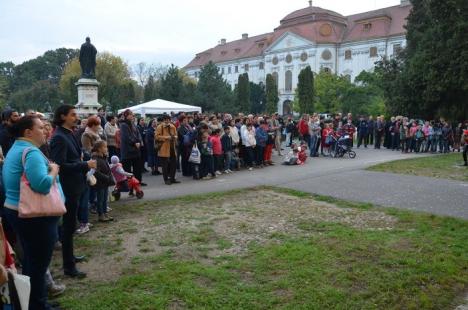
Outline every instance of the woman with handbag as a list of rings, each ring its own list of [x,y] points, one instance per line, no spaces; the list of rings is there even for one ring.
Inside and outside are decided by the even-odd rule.
[[[45,274],[51,260],[52,254],[57,237],[57,224],[60,216],[66,212],[63,193],[58,178],[59,166],[49,161],[38,148],[45,143],[45,138],[42,121],[33,115],[21,118],[11,129],[11,133],[16,139],[5,160],[4,169],[10,173],[3,175],[6,197],[4,215],[17,232],[24,251],[23,266],[23,274],[30,277],[31,288],[29,309],[53,309],[47,302],[47,292],[45,278]]]

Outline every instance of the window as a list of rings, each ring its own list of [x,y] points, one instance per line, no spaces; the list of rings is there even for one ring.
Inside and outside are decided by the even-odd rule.
[[[223,56],[227,54],[227,51],[221,51],[221,55],[223,55]]]
[[[346,74],[344,77],[350,82],[351,82],[351,75],[350,74]]]
[[[323,72],[328,73],[332,72],[331,71],[330,68],[326,67],[324,67],[322,68]]]
[[[228,74],[231,74],[231,67],[229,65],[228,70]]]
[[[221,74],[224,75],[225,71],[224,67],[222,68],[221,69]]]
[[[291,63],[292,61],[292,57],[289,53],[286,57],[286,61],[287,63]]]
[[[322,59],[325,60],[330,60],[332,57],[332,52],[331,54],[330,50],[326,49],[328,50],[323,51],[322,54]]]
[[[263,48],[264,47],[264,43],[259,43],[258,46],[259,48]]]
[[[259,63],[259,68],[260,70],[264,70],[264,63],[262,62]]]
[[[285,74],[285,90],[288,91],[292,91],[292,73],[289,69]]]
[[[195,78],[198,78],[198,72],[195,72]]]
[[[235,51],[237,53],[238,53],[242,50],[240,48],[236,48]]]
[[[400,53],[402,49],[401,44],[394,44],[393,47],[393,54],[396,55]]]
[[[363,25],[363,29],[366,31],[368,31],[372,28],[372,24],[370,23],[366,23]]]
[[[275,55],[275,57],[273,57],[272,63],[274,64],[272,65],[277,65],[278,63],[278,59]]]
[[[377,47],[371,47],[369,53],[370,53],[370,57],[376,57],[378,56],[377,51]]]
[[[345,60],[349,60],[352,59],[352,51],[350,50],[346,50],[345,53]]]
[[[244,71],[247,71],[245,72],[249,71],[249,64],[245,64],[244,67]]]
[[[307,52],[303,52],[300,57],[301,61],[303,61],[303,62],[307,61],[308,57],[308,56]]]
[[[236,64],[235,69],[235,73],[238,73],[238,66]]]

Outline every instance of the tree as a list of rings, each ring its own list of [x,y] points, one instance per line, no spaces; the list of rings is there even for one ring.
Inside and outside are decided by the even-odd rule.
[[[244,112],[250,112],[251,107],[250,96],[250,86],[249,77],[247,73],[246,73],[239,75],[238,80],[236,96],[237,98],[237,102],[238,110]]]
[[[265,85],[261,82],[258,84],[251,82],[250,83],[250,99],[251,105],[250,112],[257,114],[261,113],[265,110],[266,100]]]
[[[272,113],[277,112],[277,105],[279,100],[278,95],[278,88],[275,80],[271,74],[267,74],[266,79],[266,112],[271,114]]]
[[[216,65],[210,62],[203,67],[200,72],[196,95],[195,99],[197,104],[202,107],[203,110],[208,111],[224,111],[228,112],[233,109],[233,104],[234,100],[230,85],[223,79]]]
[[[314,78],[313,73],[309,65],[306,68],[302,69],[299,75],[298,80],[299,78],[297,90],[298,95],[299,111],[302,114],[306,113],[307,114],[311,114],[314,110]]]
[[[3,109],[8,98],[8,81],[6,77],[2,75],[0,75],[0,109]]]
[[[157,81],[155,81],[152,75],[150,75],[144,87],[144,101],[147,102],[158,98],[159,94],[159,87]]]
[[[412,0],[413,7],[408,17],[407,30],[407,46],[403,53],[398,57],[391,59],[384,59],[377,64],[376,70],[380,70],[383,83],[389,83],[383,86],[388,109],[395,114],[403,113],[413,117],[418,117],[429,119],[441,116],[451,119],[461,119],[468,118],[468,56],[466,42],[466,34],[468,30],[468,3],[464,0],[439,1],[434,0]]]
[[[183,82],[179,72],[180,71],[177,67],[172,64],[166,74],[162,77],[161,82],[161,88],[160,95],[161,99],[170,101],[179,102],[181,97],[183,86]]]

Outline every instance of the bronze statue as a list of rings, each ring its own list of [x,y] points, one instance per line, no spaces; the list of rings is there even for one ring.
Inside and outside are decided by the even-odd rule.
[[[89,36],[88,38],[87,36],[85,43],[81,45],[80,53],[79,58],[82,74],[81,77],[84,78],[95,78],[95,74],[96,58],[97,51],[93,44],[92,46]]]

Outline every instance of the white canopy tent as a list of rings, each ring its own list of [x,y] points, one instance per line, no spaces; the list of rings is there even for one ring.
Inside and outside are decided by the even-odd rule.
[[[121,109],[117,112],[121,113],[125,111],[126,109],[130,109],[133,113],[142,115],[143,117],[149,114],[156,115],[165,114],[169,114],[172,112],[176,113],[183,112],[197,112],[201,113],[201,107],[182,104],[174,102],[164,100],[160,99],[156,99],[151,101],[130,107],[123,109]]]

